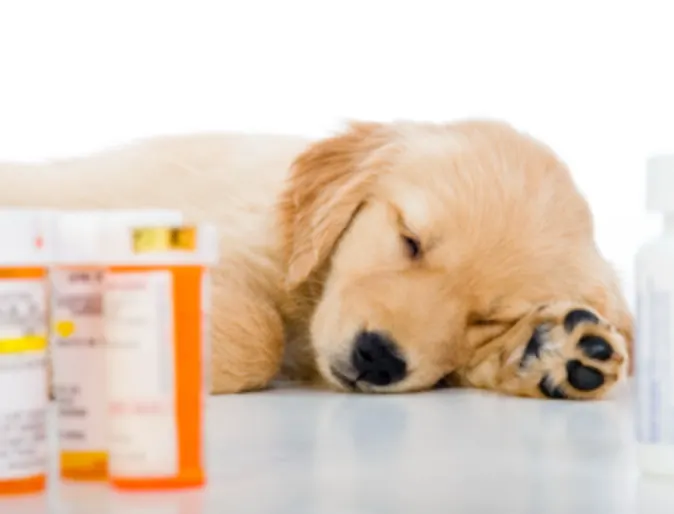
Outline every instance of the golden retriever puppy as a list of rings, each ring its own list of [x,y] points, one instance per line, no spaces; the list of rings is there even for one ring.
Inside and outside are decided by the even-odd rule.
[[[529,397],[600,399],[625,375],[633,336],[632,320],[614,272],[595,246],[591,213],[564,164],[545,145],[499,121],[467,121],[440,125],[409,122],[353,124],[334,137],[313,141],[281,136],[216,134],[156,138],[91,156],[45,164],[0,166],[0,205],[74,208],[168,207],[181,209],[190,221],[216,222],[221,235],[221,258],[214,272],[212,376],[213,393],[231,393],[265,388],[279,375],[325,384],[337,390],[376,393],[422,391],[442,382]]]

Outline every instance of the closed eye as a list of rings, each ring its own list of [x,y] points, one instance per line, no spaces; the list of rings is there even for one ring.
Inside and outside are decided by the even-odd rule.
[[[413,260],[418,260],[421,256],[421,245],[418,239],[412,236],[408,235],[402,235],[403,244],[405,245],[405,250],[409,258]]]

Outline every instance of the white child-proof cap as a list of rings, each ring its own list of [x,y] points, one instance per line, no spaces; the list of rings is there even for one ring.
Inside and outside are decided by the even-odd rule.
[[[54,258],[56,265],[97,265],[105,261],[105,245],[104,241],[106,227],[112,224],[124,227],[149,224],[154,225],[179,224],[183,223],[183,215],[179,210],[161,209],[112,209],[108,210],[98,210],[64,211],[59,214],[54,227],[55,241]]]
[[[53,222],[59,211],[44,209],[20,208],[0,208],[0,267],[49,266],[53,261]]]
[[[663,154],[650,157],[647,162],[647,182],[646,205],[648,210],[660,212],[674,212],[674,154]]]

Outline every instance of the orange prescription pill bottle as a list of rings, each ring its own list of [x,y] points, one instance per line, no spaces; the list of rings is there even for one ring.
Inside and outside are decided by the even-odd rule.
[[[209,225],[192,226],[180,225],[160,227],[153,225],[130,227],[118,224],[109,227],[105,234],[105,255],[110,264],[105,277],[104,295],[105,333],[108,349],[108,390],[110,405],[110,481],[117,489],[169,489],[201,486],[205,483],[204,402],[207,394],[208,332],[207,316],[209,299],[209,267],[216,263],[218,242],[215,228]]]
[[[45,489],[47,465],[47,419],[48,395],[46,366],[48,333],[47,295],[47,271],[51,262],[49,225],[46,221],[45,212],[16,209],[0,209],[0,361],[0,494],[36,493]]]
[[[60,470],[61,478],[83,481],[99,481],[108,479],[108,407],[106,373],[106,353],[103,320],[103,280],[105,267],[101,264],[102,222],[134,223],[182,223],[182,215],[179,211],[142,209],[138,210],[106,210],[61,212],[54,226],[54,264],[50,272],[51,300],[51,346],[53,369],[53,387],[57,404],[57,418]]]

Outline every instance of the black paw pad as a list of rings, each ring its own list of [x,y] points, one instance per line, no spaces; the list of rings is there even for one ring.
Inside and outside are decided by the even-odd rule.
[[[578,346],[588,358],[603,361],[609,360],[613,354],[613,349],[606,340],[597,336],[589,335],[581,338],[578,344]]]
[[[449,388],[451,387],[451,378],[448,376],[443,376],[442,378],[437,381],[434,385],[432,389],[435,390],[439,390]]]
[[[583,365],[579,360],[570,360],[566,366],[568,383],[579,391],[592,391],[597,389],[603,385],[604,381],[604,376],[600,371],[594,368]]]
[[[575,329],[577,325],[581,323],[585,323],[598,324],[600,319],[593,313],[587,310],[581,309],[575,309],[567,313],[564,320],[564,327],[567,333],[571,333]]]
[[[541,379],[538,385],[538,387],[542,394],[548,398],[553,399],[566,399],[567,397],[565,393],[561,389],[559,386],[554,386],[548,375]]]
[[[525,348],[520,361],[520,367],[524,366],[526,362],[529,358],[540,358],[540,351],[543,344],[543,330],[538,326],[534,331],[532,335]]]

